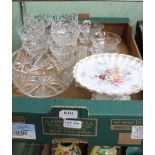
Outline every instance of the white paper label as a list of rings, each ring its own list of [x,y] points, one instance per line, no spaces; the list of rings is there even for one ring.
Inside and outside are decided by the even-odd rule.
[[[64,119],[69,118],[78,118],[78,111],[72,110],[63,110],[59,111],[59,117]]]
[[[35,126],[36,125],[30,124],[23,124],[13,123],[12,126],[12,138],[25,139],[36,139]]]
[[[80,129],[82,128],[82,121],[68,120],[64,120],[63,127],[67,128],[71,128]]]
[[[131,139],[143,139],[143,126],[133,126],[132,128]]]

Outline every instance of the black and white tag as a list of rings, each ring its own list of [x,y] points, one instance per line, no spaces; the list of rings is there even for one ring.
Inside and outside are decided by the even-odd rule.
[[[64,120],[63,127],[68,128],[81,129],[82,127],[82,121],[68,120]]]
[[[12,126],[12,138],[21,139],[36,139],[35,125],[31,124],[23,124],[13,123]]]
[[[143,139],[143,126],[133,126],[132,128],[131,139]]]
[[[63,110],[59,111],[59,117],[64,119],[69,118],[78,118],[78,111],[74,110]]]

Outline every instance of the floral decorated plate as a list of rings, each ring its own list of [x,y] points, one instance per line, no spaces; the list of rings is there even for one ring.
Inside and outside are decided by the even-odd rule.
[[[128,95],[139,92],[142,88],[143,84],[143,78],[142,80],[143,74],[143,64],[142,60],[139,59],[135,57],[129,55],[113,53],[106,53],[104,54],[99,54],[90,56],[83,59],[78,62],[75,66],[73,72],[75,80],[82,86],[93,92],[95,92],[101,94],[114,95],[119,96]]]

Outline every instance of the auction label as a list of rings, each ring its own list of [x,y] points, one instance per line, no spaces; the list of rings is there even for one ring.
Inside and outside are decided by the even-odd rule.
[[[35,126],[34,124],[25,124],[13,123],[12,126],[12,138],[21,139],[36,139]]]
[[[70,119],[64,119],[56,117],[43,117],[41,118],[43,134],[46,135],[62,135],[67,136],[65,135],[76,136],[97,136],[98,123],[98,119],[94,118],[79,118],[75,120],[75,119],[68,118]]]
[[[78,111],[74,110],[63,110],[59,111],[59,117],[64,119],[69,118],[78,118]]]
[[[143,124],[143,120],[141,119],[111,119],[111,125],[110,126],[111,130],[132,130],[132,126],[142,126]]]
[[[132,128],[131,139],[143,139],[143,126],[133,126]]]
[[[64,120],[63,127],[68,128],[81,129],[82,127],[82,121],[68,120]]]

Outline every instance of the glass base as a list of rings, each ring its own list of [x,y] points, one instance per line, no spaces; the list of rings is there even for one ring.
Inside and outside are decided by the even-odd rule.
[[[95,100],[131,100],[131,97],[127,95],[125,96],[110,96],[105,94],[101,94],[93,93],[92,96],[92,98],[90,99]]]

